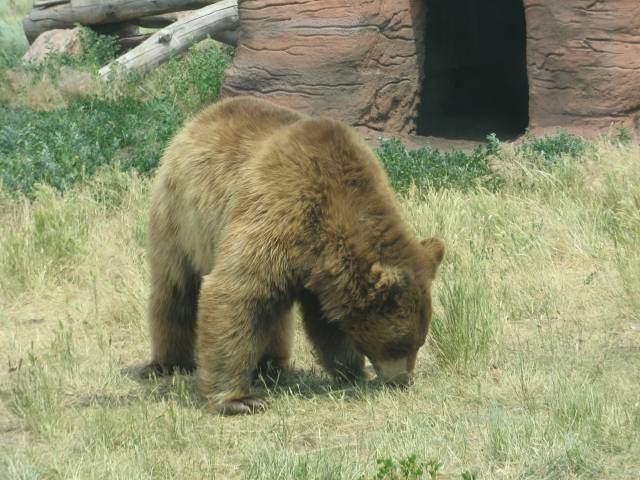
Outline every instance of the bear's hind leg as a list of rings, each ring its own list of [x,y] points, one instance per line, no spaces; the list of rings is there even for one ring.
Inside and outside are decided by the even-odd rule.
[[[350,338],[335,324],[328,321],[323,314],[317,298],[312,292],[304,291],[300,298],[300,304],[302,309],[304,326],[308,337],[312,344],[320,362],[327,372],[337,380],[350,382],[368,377],[365,367],[365,356],[358,352]]]
[[[188,373],[195,369],[194,353],[195,329],[197,314],[197,303],[201,280],[200,275],[195,272],[184,256],[163,256],[151,259],[151,292],[149,304],[149,325],[152,342],[152,362],[143,370],[142,375],[162,375],[171,374],[177,369]],[[162,262],[172,262],[168,266]]]
[[[274,384],[280,379],[282,375],[287,373],[290,367],[290,362],[293,346],[295,330],[293,310],[287,309],[279,318],[274,319],[274,323],[269,332],[262,358],[259,360],[256,372],[257,376],[269,384]]]

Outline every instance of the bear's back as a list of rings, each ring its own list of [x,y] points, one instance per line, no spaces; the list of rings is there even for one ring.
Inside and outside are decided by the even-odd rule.
[[[159,170],[153,197],[152,215],[165,225],[165,230],[173,232],[197,271],[204,274],[214,266],[218,246],[230,224],[250,226],[254,238],[276,242],[285,240],[309,245],[309,238],[331,243],[332,236],[349,237],[352,243],[364,246],[358,250],[367,251],[372,231],[397,231],[397,236],[405,236],[396,199],[391,190],[385,172],[374,153],[351,127],[327,118],[313,118],[256,98],[237,97],[209,107],[185,125],[168,147]]]
[[[227,174],[236,174],[238,169],[248,160],[254,157],[261,144],[277,131],[307,117],[292,110],[280,107],[261,99],[249,97],[237,97],[219,102],[207,108],[186,123],[171,142],[163,158],[161,168],[174,172],[173,176],[180,178],[197,177],[202,179],[212,176],[216,177]]]
[[[250,150],[245,156],[250,156],[251,152],[255,151],[257,144],[271,136],[277,131],[307,117],[292,110],[277,106],[272,103],[254,97],[236,97],[218,103],[208,108],[194,118],[185,128],[193,140],[201,141],[214,150],[223,150],[227,153],[235,147],[246,145]]]

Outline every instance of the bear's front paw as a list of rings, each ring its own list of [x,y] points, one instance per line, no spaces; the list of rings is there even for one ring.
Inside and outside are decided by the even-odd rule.
[[[268,403],[265,398],[257,396],[249,396],[230,400],[220,403],[213,403],[211,400],[208,407],[211,412],[223,415],[243,415],[259,413],[267,409]]]

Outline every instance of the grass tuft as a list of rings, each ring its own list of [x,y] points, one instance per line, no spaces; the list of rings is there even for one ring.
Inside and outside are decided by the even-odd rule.
[[[441,310],[434,316],[431,328],[431,340],[438,359],[443,366],[465,371],[483,368],[491,354],[499,329],[499,320],[496,316],[496,312],[491,308],[492,302],[488,287],[477,267],[456,268],[443,276],[438,295]]]

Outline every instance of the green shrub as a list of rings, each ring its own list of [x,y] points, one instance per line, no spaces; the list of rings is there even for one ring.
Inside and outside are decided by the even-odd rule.
[[[91,174],[101,165],[117,161],[124,169],[135,168],[142,172],[148,171],[156,166],[166,143],[184,118],[183,113],[170,103],[159,101],[143,101],[129,97],[125,97],[112,101],[94,97],[84,97],[70,102],[67,108],[47,111],[17,110],[0,106],[0,117],[4,120],[0,125],[0,181],[7,190],[29,193],[37,182],[49,184],[62,192],[82,176]]]
[[[81,29],[80,40],[82,54],[77,57],[76,64],[94,67],[101,67],[117,57],[120,52],[120,46],[117,40],[117,36],[101,35],[89,28],[84,27]]]
[[[15,66],[28,47],[28,43],[22,25],[22,18],[30,9],[33,2],[26,0],[2,0],[0,3],[0,74],[5,69]]]
[[[402,194],[406,193],[414,186],[419,190],[432,189],[437,190],[451,188],[461,190],[466,190],[478,186],[494,190],[500,185],[500,179],[491,169],[489,163],[490,156],[496,153],[499,148],[499,142],[492,135],[488,146],[478,146],[470,154],[462,151],[442,152],[429,146],[423,147],[417,150],[410,151],[398,139],[382,140],[377,152],[395,190]]]
[[[233,56],[233,49],[211,40],[207,40],[196,45],[190,49],[187,55],[182,58],[174,58],[160,69],[158,81],[163,84],[163,95],[166,100],[176,100],[186,112],[192,112],[217,99],[223,82],[224,72],[230,64]]]
[[[529,157],[533,156],[540,157],[547,166],[553,166],[557,164],[563,156],[567,156],[573,159],[579,159],[585,152],[587,148],[587,142],[581,137],[571,134],[564,130],[560,129],[555,135],[545,135],[541,137],[535,137],[527,133],[524,140],[517,149],[517,152],[524,157]]]
[[[627,146],[631,144],[633,139],[631,135],[631,134],[627,128],[621,127],[622,128],[618,128],[615,140],[617,141],[617,143],[623,146]]]
[[[430,479],[434,480],[438,477],[438,473],[443,464],[435,460],[431,460],[427,462],[418,462],[415,454],[413,454],[397,462],[390,458],[377,460],[378,471],[372,480],[413,480],[426,479],[428,473]],[[361,480],[366,479],[362,475]]]
[[[39,182],[48,184],[62,192],[81,177],[92,174],[100,165],[117,162],[124,170],[134,168],[141,172],[149,171],[156,167],[165,145],[189,114],[218,98],[224,72],[230,62],[233,51],[212,41],[206,41],[194,47],[182,59],[174,59],[157,71],[155,80],[163,86],[161,92],[143,100],[130,94],[113,98],[90,96],[71,99],[66,107],[45,111],[26,109],[15,109],[0,105],[0,182],[6,190],[30,193],[34,185]],[[117,52],[114,40],[85,29],[82,36],[85,49],[83,55],[76,59],[59,55],[53,55],[46,67],[50,73],[64,65],[97,67],[111,59]]]

